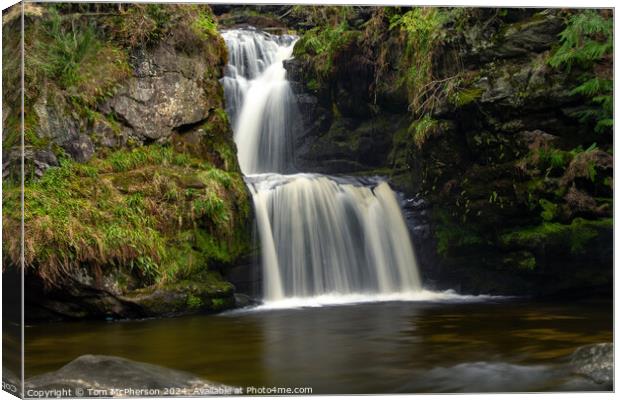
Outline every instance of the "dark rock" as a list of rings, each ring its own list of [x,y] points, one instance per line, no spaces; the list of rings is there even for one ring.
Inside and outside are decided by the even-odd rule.
[[[614,378],[613,374],[614,368],[614,360],[613,343],[600,343],[598,344],[583,346],[577,349],[571,356],[570,365],[573,373],[584,376],[597,383],[607,386],[608,390],[612,390]]]
[[[236,293],[238,294],[235,294],[235,302],[236,308],[241,308],[253,306],[260,304],[260,301],[257,300],[245,294],[240,293]]]
[[[504,33],[501,44],[493,51],[493,55],[504,58],[516,57],[526,55],[532,52],[540,52],[547,49],[557,41],[557,35],[562,29],[563,23],[561,18],[555,15],[553,11],[544,11],[523,22],[519,22],[509,26]]]
[[[412,231],[413,234],[415,238],[426,239],[430,238],[431,230],[430,225],[426,224],[424,225],[419,225],[414,227]]]
[[[71,390],[71,395],[62,397],[135,397],[162,396],[166,395],[179,396],[204,395],[241,393],[240,389],[207,381],[195,375],[151,364],[133,361],[119,357],[100,355],[83,355],[70,362],[57,371],[33,377],[26,380],[25,385],[26,391],[41,390]],[[127,389],[135,390],[133,392],[122,392]],[[121,392],[112,392],[119,389]]]
[[[223,281],[215,272],[194,276],[191,281],[183,281],[175,283],[149,286],[143,281],[120,268],[109,269],[104,272],[93,269],[82,268],[74,272],[64,281],[53,287],[46,286],[35,275],[26,277],[25,305],[27,321],[34,322],[73,319],[121,319],[185,315],[186,314],[217,312],[235,307],[234,288],[230,283]],[[4,278],[18,281],[19,277],[5,274]]]
[[[72,140],[81,132],[79,118],[74,118],[68,110],[70,109],[65,99],[57,93],[48,96],[47,90],[44,85],[43,92],[32,108],[37,117],[38,123],[36,127],[36,132],[38,137],[51,139],[56,143],[61,145]]]
[[[80,134],[62,144],[62,146],[67,153],[75,160],[78,162],[87,162],[93,156],[95,151],[92,141],[88,135]]]
[[[121,127],[119,132],[116,132],[108,122],[104,120],[98,119],[93,123],[92,131],[94,140],[96,145],[99,146],[111,148],[117,148],[123,146],[126,142],[128,136],[125,131]]]
[[[26,174],[33,173],[37,177],[41,177],[48,168],[58,166],[59,164],[55,155],[52,151],[45,149],[36,149],[31,146],[25,146],[23,153],[24,161],[24,167]],[[3,162],[3,179],[10,176],[17,178],[21,173],[21,164],[22,152],[19,147],[14,147],[5,155]]]

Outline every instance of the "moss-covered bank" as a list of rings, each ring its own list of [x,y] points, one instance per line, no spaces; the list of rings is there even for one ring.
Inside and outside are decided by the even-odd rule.
[[[25,174],[24,201],[26,296],[29,318],[140,317],[202,311],[217,311],[235,306],[234,287],[222,278],[223,271],[251,252],[251,211],[249,197],[236,160],[236,150],[224,108],[223,93],[218,81],[226,61],[226,49],[209,6],[190,5],[52,4],[26,6]],[[5,109],[9,112],[3,130],[4,186],[3,211],[5,281],[12,282],[20,262],[19,98],[11,95],[17,82],[5,86]],[[2,29],[6,36],[19,31],[19,20],[6,12]],[[15,42],[4,41],[5,55],[14,50]]]

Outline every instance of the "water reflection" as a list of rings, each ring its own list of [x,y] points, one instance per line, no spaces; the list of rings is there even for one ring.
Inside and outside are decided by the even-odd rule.
[[[568,356],[581,345],[612,340],[612,316],[610,303],[576,306],[501,301],[493,303],[445,304],[399,302],[226,314],[218,316],[198,316],[172,319],[106,323],[67,323],[31,327],[26,330],[27,377],[56,369],[82,354],[109,354],[191,372],[215,381],[239,386],[312,386],[315,393],[365,393],[471,391],[518,391],[590,388],[586,382],[567,377],[564,368]]]

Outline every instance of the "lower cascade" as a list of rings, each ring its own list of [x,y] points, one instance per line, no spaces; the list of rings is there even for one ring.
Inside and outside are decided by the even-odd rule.
[[[316,174],[281,174],[293,170],[290,143],[290,127],[297,114],[282,62],[291,56],[295,38],[289,36],[281,37],[250,29],[237,29],[222,33],[231,54],[226,75],[223,79],[228,112],[231,117],[241,166],[253,198],[261,247],[261,260],[263,271],[264,299],[269,301],[296,298],[309,298],[324,295],[364,295],[420,292],[421,286],[414,252],[397,196],[387,183],[377,178],[338,177]]]
[[[385,182],[377,182],[367,186],[351,178],[341,181],[327,176],[306,174],[288,175],[269,174],[252,176],[247,180],[253,195],[261,243],[266,299],[273,300],[289,297],[310,297],[328,293],[348,294],[353,293],[380,293],[407,292],[419,290],[420,286],[413,249],[409,243],[409,235],[395,194]]]

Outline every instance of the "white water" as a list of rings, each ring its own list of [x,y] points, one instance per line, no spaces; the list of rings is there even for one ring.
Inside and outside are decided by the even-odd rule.
[[[295,39],[290,36],[275,36],[252,30],[231,30],[223,33],[229,52],[229,64],[223,82],[229,115],[233,123],[240,164],[253,197],[261,246],[265,308],[283,308],[370,301],[452,299],[457,295],[452,292],[435,293],[422,290],[414,251],[397,197],[387,183],[379,180],[309,174],[282,175],[292,170],[292,124],[297,117],[294,99],[282,61],[291,57]]]
[[[230,30],[222,33],[229,51],[229,62],[222,82],[227,103],[227,110],[232,122],[240,166],[244,174],[268,172],[288,172],[292,163],[292,127],[296,112],[296,106],[289,82],[285,79],[286,73],[282,61],[291,57],[295,41],[293,36],[276,36],[253,30]]]
[[[264,299],[272,300],[293,297],[312,297],[330,293],[350,294],[355,293],[392,293],[417,291],[421,289],[415,258],[406,226],[395,194],[384,181],[366,186],[351,178],[339,182],[327,176],[312,174],[283,175],[269,174],[248,177],[247,181],[253,196],[261,241],[264,288]]]

